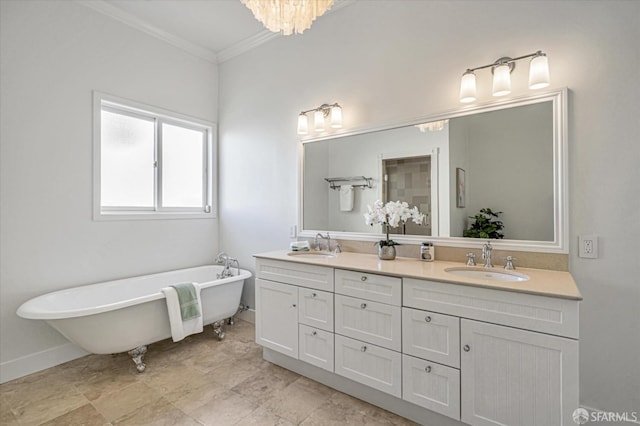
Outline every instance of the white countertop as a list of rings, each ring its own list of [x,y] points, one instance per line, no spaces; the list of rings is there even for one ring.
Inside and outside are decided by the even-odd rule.
[[[294,262],[367,272],[372,272],[387,275],[432,280],[441,282],[525,293],[576,300],[583,300],[573,278],[569,272],[524,268],[518,268],[515,272],[529,276],[530,280],[518,282],[505,282],[486,279],[456,276],[444,270],[452,267],[465,267],[464,263],[438,261],[426,262],[411,258],[398,257],[394,260],[380,260],[377,255],[348,252],[339,253],[334,257],[307,257],[303,255],[289,256],[289,251],[282,250],[253,255],[254,257],[268,259]],[[504,271],[503,267],[495,267],[494,271],[499,272]]]

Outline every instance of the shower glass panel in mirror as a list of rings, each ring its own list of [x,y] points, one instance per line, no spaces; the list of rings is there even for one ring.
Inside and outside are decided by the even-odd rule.
[[[376,239],[385,231],[380,225],[366,226],[363,215],[375,201],[406,201],[410,207],[416,206],[427,218],[421,227],[412,223],[390,229],[396,241],[415,242],[424,240],[425,235],[448,245],[462,245],[473,240],[462,236],[480,210],[487,208],[500,213],[499,218],[504,224],[502,244],[515,248],[566,253],[566,89],[557,91],[440,114],[406,124],[312,140],[303,140],[300,169],[300,227],[302,237],[320,231],[332,231],[337,238]],[[353,197],[348,209],[344,208],[340,186],[353,185]],[[358,185],[369,182],[345,181],[329,185],[326,178],[359,177],[371,178],[370,185]]]

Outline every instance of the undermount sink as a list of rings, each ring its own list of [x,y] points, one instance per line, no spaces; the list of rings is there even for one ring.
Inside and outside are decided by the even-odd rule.
[[[287,253],[288,256],[301,256],[307,258],[335,258],[336,254],[332,252],[320,251],[295,251]]]
[[[501,271],[482,268],[460,267],[445,268],[445,272],[458,276],[472,278],[506,282],[522,282],[531,279],[527,275],[511,271]]]

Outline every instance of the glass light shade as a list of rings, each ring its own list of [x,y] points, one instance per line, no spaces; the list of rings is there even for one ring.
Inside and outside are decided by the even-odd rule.
[[[323,110],[319,110],[314,112],[314,130],[320,132],[325,130],[324,115]]]
[[[511,93],[511,88],[510,69],[509,65],[506,63],[496,67],[494,70],[493,81],[493,96],[503,96]]]
[[[308,133],[308,118],[306,114],[301,113],[298,117],[297,133],[303,135]]]
[[[460,102],[465,103],[472,102],[476,100],[476,77],[474,73],[470,71],[468,71],[463,74],[461,81],[460,92]]]
[[[550,82],[549,74],[548,59],[545,54],[540,54],[534,57],[533,57],[530,63],[529,80],[529,89],[538,89],[543,88],[549,86]]]
[[[335,106],[331,108],[330,119],[330,126],[333,128],[342,128],[342,108],[338,105]]]

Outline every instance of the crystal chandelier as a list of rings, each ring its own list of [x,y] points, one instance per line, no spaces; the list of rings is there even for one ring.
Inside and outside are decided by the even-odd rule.
[[[269,30],[275,32],[281,32],[283,35],[300,34],[305,30],[311,27],[313,21],[318,17],[324,14],[333,4],[334,0],[240,0],[242,4],[248,7],[252,12],[256,19],[260,21]]]

